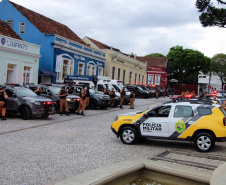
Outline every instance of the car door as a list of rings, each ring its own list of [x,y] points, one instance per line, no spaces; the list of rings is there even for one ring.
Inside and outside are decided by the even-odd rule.
[[[169,132],[170,138],[175,139],[176,139],[189,127],[194,123],[195,123],[195,119],[192,106],[186,105],[175,105],[174,107],[173,114],[171,117],[169,127]],[[198,117],[197,118],[198,120]]]
[[[147,136],[164,137],[168,137],[169,135],[169,125],[170,115],[172,114],[171,107],[170,105],[166,106],[160,106],[154,109],[152,109],[144,115],[146,118],[140,126],[141,135],[143,136]]]
[[[6,101],[6,110],[11,111],[17,112],[18,108],[18,104],[19,102],[18,97],[14,91],[13,89],[6,89],[5,92],[7,93],[8,97],[8,99]]]

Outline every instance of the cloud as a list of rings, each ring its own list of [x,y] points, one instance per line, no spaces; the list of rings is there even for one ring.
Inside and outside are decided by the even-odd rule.
[[[67,0],[63,1],[59,0],[46,0],[42,3],[37,1],[23,0],[11,0],[14,2],[66,25],[76,33],[80,37],[88,36],[94,39],[119,49],[123,52],[127,53],[134,52],[140,56],[152,53],[158,52],[166,55],[171,47],[178,45],[188,48],[198,50],[211,57],[219,51],[224,51],[220,45],[223,45],[225,49],[225,44],[220,42],[224,36],[222,29],[218,28],[203,28],[199,22],[199,14],[195,6],[196,0],[138,0],[83,0]]]

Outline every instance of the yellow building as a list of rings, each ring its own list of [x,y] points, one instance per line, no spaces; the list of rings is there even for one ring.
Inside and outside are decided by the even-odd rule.
[[[134,55],[130,55],[123,53],[118,49],[114,48],[95,40],[88,37],[84,37],[83,40],[86,44],[90,45],[90,47],[97,49],[99,49],[105,53],[106,60],[105,65],[105,76],[110,76],[112,79],[117,80],[122,80],[124,84],[142,84],[140,85],[146,84],[146,75],[147,63],[144,63],[140,61],[138,61]]]

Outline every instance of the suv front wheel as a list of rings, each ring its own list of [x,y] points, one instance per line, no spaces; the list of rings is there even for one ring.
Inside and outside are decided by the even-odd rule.
[[[215,140],[213,136],[210,134],[206,132],[202,132],[202,133],[197,134],[195,137],[194,141],[197,149],[201,152],[207,152],[211,150],[215,144]]]
[[[22,119],[24,120],[28,120],[30,118],[31,114],[30,109],[28,107],[24,106],[20,108],[20,114]]]
[[[126,144],[135,144],[138,140],[138,135],[137,130],[132,127],[128,126],[126,127],[125,127],[121,130],[120,134],[120,138],[123,143]]]

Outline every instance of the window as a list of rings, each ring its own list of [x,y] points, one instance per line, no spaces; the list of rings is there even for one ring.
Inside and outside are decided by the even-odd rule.
[[[8,97],[12,97],[13,93],[14,94],[11,90],[7,89],[4,91],[7,93]]]
[[[87,69],[87,76],[97,75],[96,74],[96,67],[93,65],[88,64]]]
[[[25,32],[25,23],[23,22],[20,23],[20,28],[19,32],[20,34],[24,34]]]
[[[63,81],[66,75],[73,75],[74,73],[74,60],[68,60],[64,59],[61,61],[62,67],[61,72],[57,72],[57,80],[61,82]]]
[[[160,75],[155,75],[155,85],[160,85]]]
[[[144,85],[144,75],[142,75],[142,85]]]
[[[17,69],[17,65],[16,64],[12,64],[8,63],[7,68],[7,77],[6,82],[9,83],[15,83],[16,81],[16,75],[17,77],[16,73]]]
[[[130,72],[129,77],[129,84],[132,84],[132,72]]]
[[[141,75],[139,73],[138,84],[140,84],[140,79]]]
[[[13,24],[13,20],[6,20],[6,22],[12,29]]]
[[[23,80],[23,83],[26,84],[31,82],[31,67],[29,66],[24,66]]]
[[[135,84],[137,84],[137,73],[135,73]]]
[[[114,81],[115,75],[115,67],[113,67],[112,70],[112,78]]]
[[[192,107],[190,106],[185,106],[177,105],[175,108],[174,117],[192,117],[193,115]]]
[[[97,91],[99,91],[103,92],[104,90],[104,88],[102,84],[99,84],[97,88]]]
[[[206,115],[211,115],[212,113],[211,109],[206,107],[207,108],[203,107],[199,107],[197,108],[199,115],[203,116]]]
[[[153,76],[155,75],[151,74],[148,74],[148,85],[152,85],[153,83]]]
[[[98,74],[99,76],[103,76],[103,68],[101,67],[99,67]]]
[[[84,63],[79,63],[78,75],[84,75]]]
[[[159,107],[155,109],[152,109],[152,110],[148,112],[148,116],[151,117],[168,117],[170,113],[171,107],[172,106],[162,106],[164,107]]]
[[[121,70],[119,67],[118,72],[118,80],[120,80]]]
[[[127,70],[123,70],[123,84],[125,84],[126,71]]]

